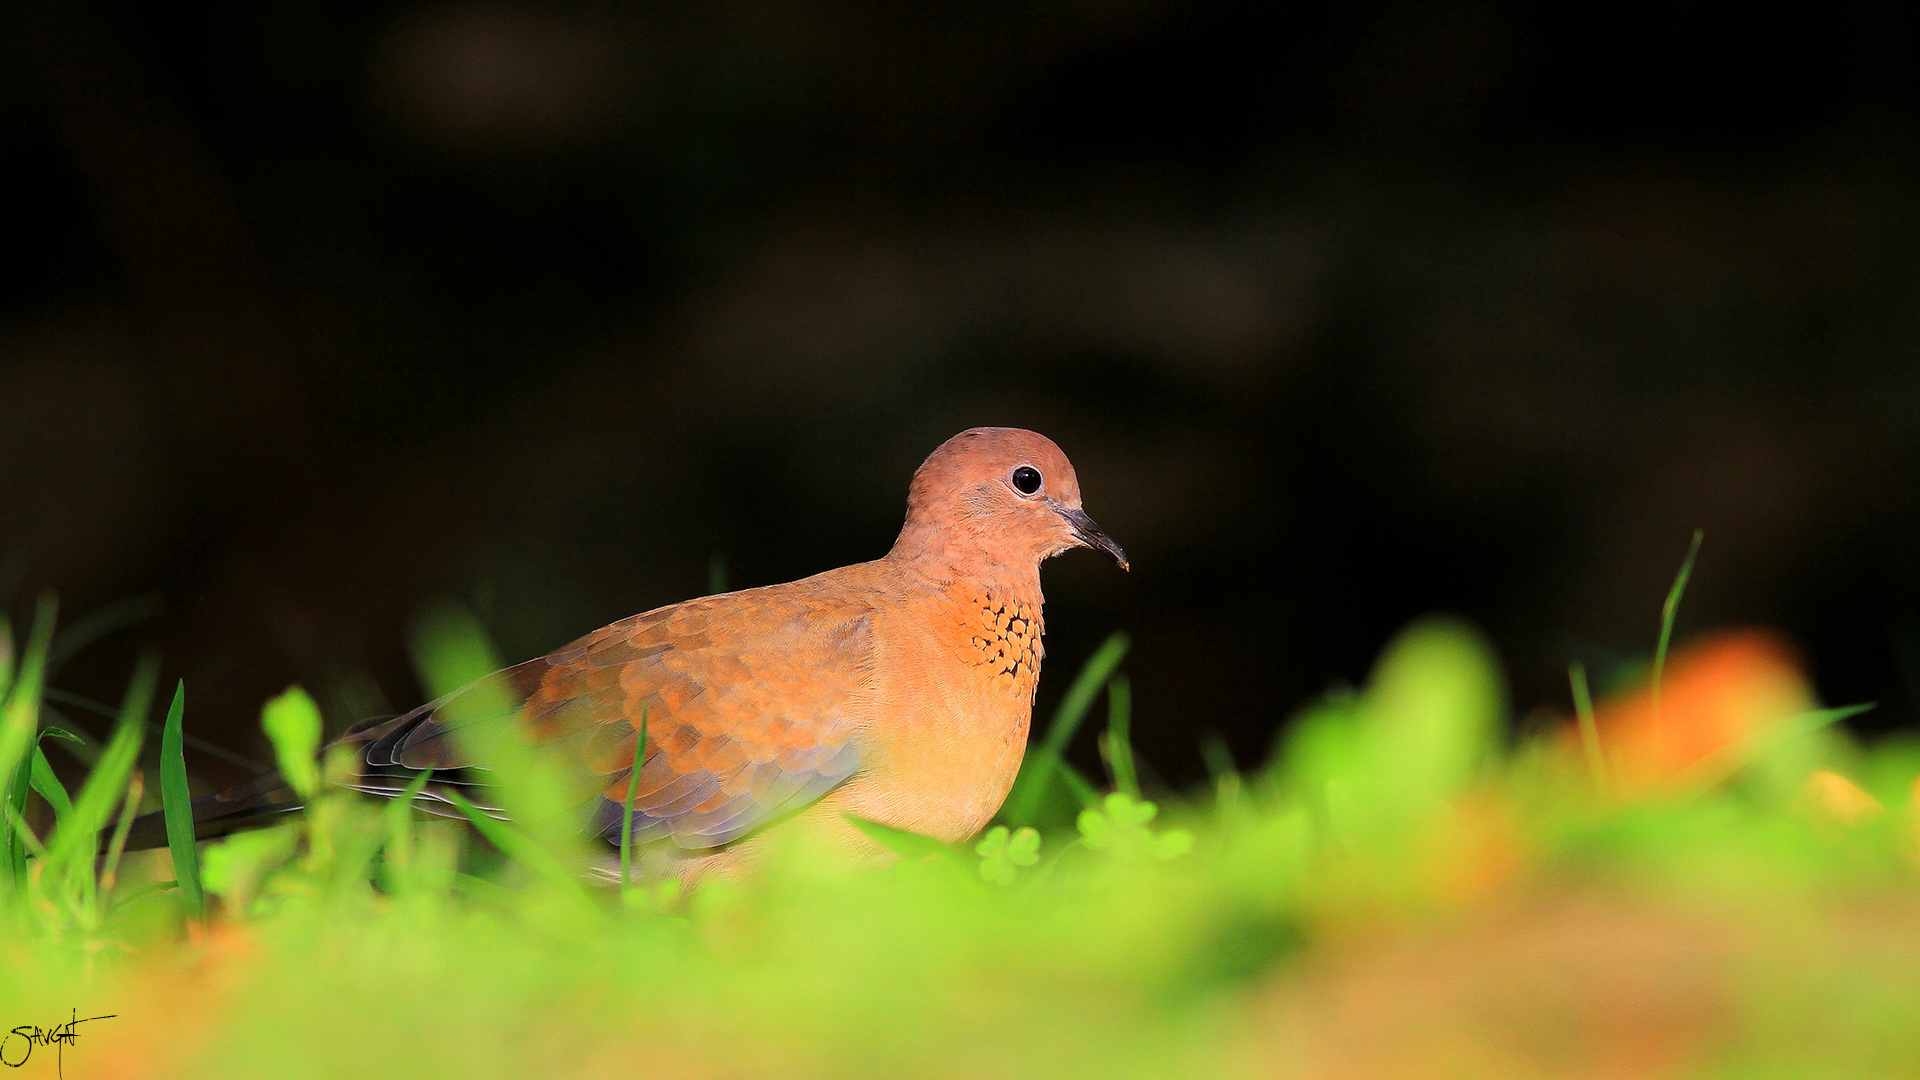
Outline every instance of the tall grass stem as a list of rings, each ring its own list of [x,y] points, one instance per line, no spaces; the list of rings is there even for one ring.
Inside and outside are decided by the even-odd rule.
[[[1140,793],[1130,740],[1130,683],[1124,674],[1117,673],[1108,681],[1109,723],[1102,742],[1116,790],[1138,799]]]
[[[1130,638],[1123,632],[1116,632],[1107,638],[1082,667],[1057,708],[1041,746],[1029,758],[1029,768],[1023,769],[1003,808],[1002,815],[1012,825],[1029,824],[1055,773],[1062,764],[1065,750],[1097,695],[1110,679],[1129,648]]]
[[[1681,599],[1687,585],[1704,537],[1704,530],[1696,527],[1689,548],[1663,604],[1661,626],[1653,663],[1650,691],[1650,710],[1655,731],[1659,729],[1664,668]]]
[[[1569,664],[1569,677],[1583,751],[1595,790],[1605,792],[1607,784],[1607,771],[1591,698],[1587,674],[1584,664],[1577,660]]]
[[[648,716],[647,712],[650,702],[643,702],[628,785],[624,801],[620,841],[620,886],[623,898],[631,880],[631,854],[633,810],[639,777],[646,756]]]
[[[184,713],[184,680],[178,682],[164,722],[159,765],[162,807],[166,833],[180,895],[190,918],[203,918],[205,905],[198,858],[191,793],[184,761],[183,735]]]

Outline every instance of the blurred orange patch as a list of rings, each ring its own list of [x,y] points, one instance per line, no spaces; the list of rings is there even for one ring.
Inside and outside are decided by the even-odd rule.
[[[1827,769],[1819,769],[1811,774],[1805,788],[1807,798],[1812,808],[1823,817],[1847,825],[1855,825],[1871,820],[1884,812],[1883,805],[1872,795],[1844,776]]]
[[[114,1017],[111,1028],[102,1028],[102,1037],[87,1042],[86,1077],[107,1080],[146,1080],[197,1075],[196,1064],[229,1021],[233,994],[252,976],[259,951],[257,942],[246,930],[218,925],[192,933],[193,945],[185,950],[161,950],[122,971],[119,984],[108,1002]]]
[[[1657,705],[1650,684],[1602,702],[1596,711],[1596,721],[1610,776],[1620,790],[1636,791],[1665,786],[1789,718],[1815,707],[1812,691],[1796,650],[1781,636],[1766,630],[1744,629],[1717,632],[1697,639],[1670,655]]]
[[[1528,868],[1531,855],[1524,833],[1510,804],[1482,793],[1463,799],[1433,838],[1428,854],[1434,886],[1440,897],[1463,906],[1497,896],[1512,888]]]

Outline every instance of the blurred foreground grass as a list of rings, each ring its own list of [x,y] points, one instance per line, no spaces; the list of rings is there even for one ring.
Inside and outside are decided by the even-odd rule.
[[[506,857],[473,841],[466,826],[322,791],[309,811],[284,825],[201,846],[207,917],[165,853],[97,854],[95,832],[125,819],[118,804],[164,786],[135,769],[154,693],[152,665],[136,672],[121,721],[76,795],[35,769],[50,606],[20,649],[1,648],[0,769],[41,829],[16,831],[0,886],[0,1031],[95,1016],[64,1049],[10,1036],[0,1056],[30,1077],[443,1075],[476,1077],[1891,1076],[1920,1072],[1920,852],[1912,794],[1920,750],[1906,742],[1858,747],[1815,706],[1790,655],[1764,634],[1719,634],[1674,654],[1659,695],[1630,690],[1602,699],[1583,743],[1572,720],[1512,736],[1496,659],[1471,628],[1440,619],[1415,624],[1386,649],[1364,692],[1330,697],[1291,724],[1272,761],[1242,775],[1223,762],[1210,791],[1143,802],[1133,781],[1119,643],[1099,656],[1068,705],[1083,711],[1105,685],[1113,696],[1103,746],[1117,791],[1094,795],[1076,775],[1026,774],[1007,813],[1039,831],[995,829],[964,850],[916,850],[885,870],[854,871],[777,844],[754,879],[714,883],[684,897],[656,884],[622,891],[584,883],[565,844]],[[421,642],[428,679],[445,685],[489,664],[483,645],[451,623]],[[267,710],[284,762],[311,751],[318,720],[297,693]],[[161,765],[179,759],[178,720],[168,725]],[[1057,755],[1037,745],[1029,765],[1051,770]]]

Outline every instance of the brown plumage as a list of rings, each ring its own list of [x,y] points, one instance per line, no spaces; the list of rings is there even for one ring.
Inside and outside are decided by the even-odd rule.
[[[634,839],[699,863],[789,815],[835,828],[843,811],[952,842],[972,836],[994,815],[1010,788],[1024,754],[1042,651],[1041,561],[1074,546],[1094,546],[1126,568],[1125,554],[1084,514],[1075,471],[1057,446],[1039,434],[1017,429],[978,427],[937,447],[913,476],[905,525],[887,556],[783,584],[684,601],[608,625],[555,652],[500,673],[525,703],[516,716],[530,736],[577,763],[599,791],[591,828],[617,842],[640,717],[646,715],[648,746],[634,801]],[[403,716],[360,724],[340,741],[360,748],[356,788],[395,795],[422,769],[435,769],[434,783],[470,783],[474,766],[446,718],[456,695]],[[286,806],[283,789],[258,782],[207,800],[206,832],[220,832]]]

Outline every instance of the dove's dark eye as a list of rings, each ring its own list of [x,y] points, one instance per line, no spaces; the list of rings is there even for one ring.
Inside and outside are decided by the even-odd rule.
[[[1023,465],[1015,469],[1011,475],[1011,482],[1016,491],[1023,495],[1032,495],[1039,491],[1042,484],[1042,477],[1038,470],[1030,466]]]

